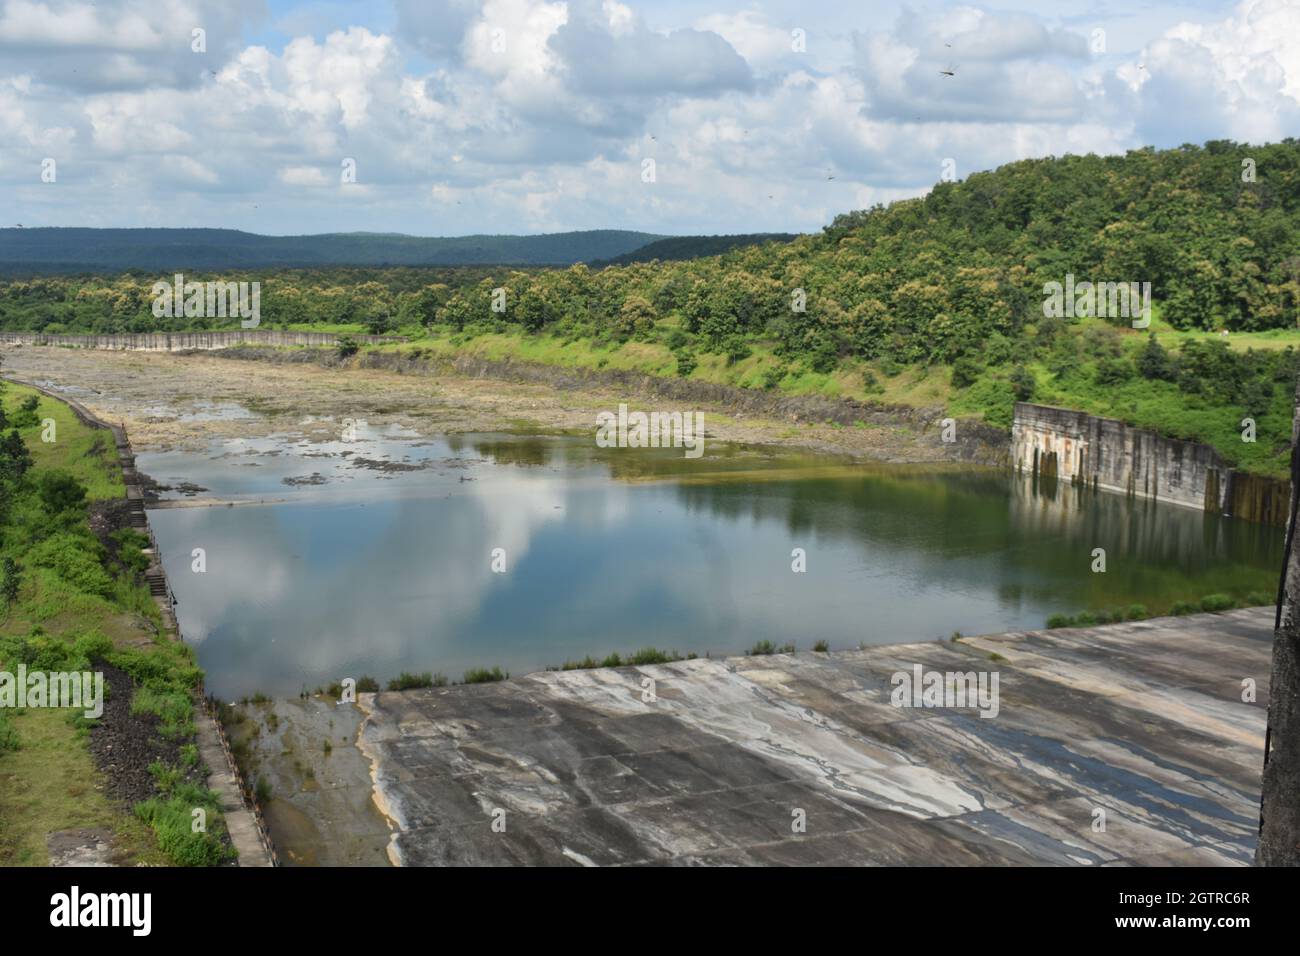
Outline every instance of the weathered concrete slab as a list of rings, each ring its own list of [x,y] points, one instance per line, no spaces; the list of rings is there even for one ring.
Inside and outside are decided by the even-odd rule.
[[[364,695],[359,745],[372,761],[376,800],[394,826],[388,855],[404,865],[766,865],[1049,864],[1072,865],[1248,864],[1255,848],[1273,610],[1255,609],[1076,630],[1019,633],[854,651],[686,661],[660,666],[542,673],[495,684]],[[999,680],[998,713],[984,718],[975,707],[898,707],[891,702],[894,674],[917,666],[942,673],[995,672]],[[1256,701],[1241,699],[1247,677],[1256,683]]]

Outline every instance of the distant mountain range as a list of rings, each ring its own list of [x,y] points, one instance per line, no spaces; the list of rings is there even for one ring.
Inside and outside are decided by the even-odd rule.
[[[733,247],[776,239],[787,240],[794,237],[782,234],[739,236],[672,237],[627,230],[595,230],[524,236],[482,235],[455,237],[418,237],[399,234],[347,233],[295,236],[266,236],[228,229],[175,228],[105,229],[66,227],[0,228],[0,272],[9,274],[91,272],[250,269],[339,266],[483,266],[488,265],[565,266],[588,261],[598,266],[656,259],[675,260],[717,254]]]
[[[105,229],[45,227],[0,229],[0,269],[9,272],[96,272],[134,269],[161,271],[176,269],[203,270],[333,266],[501,265],[562,266],[593,260],[615,258],[664,237],[659,235],[625,230],[596,230],[525,236],[479,235],[456,237],[417,237],[398,234],[348,233],[295,236],[266,236],[228,229],[176,228]]]
[[[594,267],[602,267],[610,265],[624,265],[636,262],[663,261],[680,261],[722,254],[735,248],[771,242],[789,242],[796,238],[797,234],[779,233],[704,236],[672,236],[658,239],[618,256],[591,262]]]

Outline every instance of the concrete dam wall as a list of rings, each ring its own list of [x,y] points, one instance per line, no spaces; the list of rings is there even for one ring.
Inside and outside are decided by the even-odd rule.
[[[1068,480],[1073,484],[1177,504],[1278,526],[1285,524],[1289,505],[1289,486],[1286,481],[1244,474],[1228,465],[1214,449],[1204,444],[1168,438],[1112,419],[1099,418],[1080,411],[1017,402],[1012,431],[1012,464],[1016,470],[1044,478]]]
[[[302,332],[252,329],[239,329],[227,331],[83,335],[18,332],[0,332],[0,344],[45,345],[82,348],[159,351],[169,351],[219,349],[237,345],[296,346],[335,346],[341,337],[330,333]],[[406,341],[403,336],[350,335],[358,344],[380,344]]]

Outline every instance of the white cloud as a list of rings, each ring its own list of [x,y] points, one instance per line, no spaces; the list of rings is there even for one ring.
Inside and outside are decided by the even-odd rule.
[[[751,65],[764,69],[795,56],[792,44],[791,28],[772,25],[764,15],[750,10],[735,13],[714,13],[696,20],[694,25],[697,29],[716,33],[722,37]]]
[[[282,168],[277,175],[281,183],[293,186],[323,186],[328,184],[330,180],[321,169],[314,167],[296,166]]]
[[[1248,0],[1185,24],[1167,18],[1146,37],[1124,37],[1124,62],[1086,54],[1087,21],[950,6],[878,20],[845,3],[838,35],[809,23],[809,54],[793,53],[789,26],[754,8],[671,21],[671,13],[637,0],[397,0],[395,30],[336,19],[336,29],[253,44],[246,36],[263,12],[261,3],[158,0],[87,2],[0,0],[0,179],[19,220],[68,225],[226,225],[266,232],[368,230],[444,234],[622,227],[672,233],[814,230],[840,211],[928,190],[947,156],[957,159],[959,175],[1029,156],[1174,145],[1214,138],[1275,140],[1300,130],[1300,7],[1292,0]],[[39,185],[39,161],[49,155],[61,163],[58,185]],[[356,158],[359,183],[334,189],[343,157]],[[323,19],[334,6],[281,15],[277,24]],[[208,54],[189,52],[190,24],[208,29]],[[656,159],[657,182],[641,182],[643,158]]]
[[[1166,141],[1192,142],[1228,138],[1259,142],[1295,136],[1300,128],[1300,6],[1291,0],[1244,0],[1228,18],[1209,24],[1185,22],[1173,27],[1143,51],[1140,64],[1128,64],[1121,75],[1137,93],[1139,130],[1143,135]]]

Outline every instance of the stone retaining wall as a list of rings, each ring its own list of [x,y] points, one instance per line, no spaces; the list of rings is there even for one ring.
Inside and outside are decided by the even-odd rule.
[[[1230,515],[1279,526],[1286,521],[1290,488],[1286,481],[1244,474],[1226,463],[1213,448],[1199,443],[1169,438],[1112,419],[1100,418],[1083,412],[1021,402],[1015,405],[1010,456],[1014,469],[1040,477],[1066,479],[1071,483],[1194,507],[1210,513]]]

